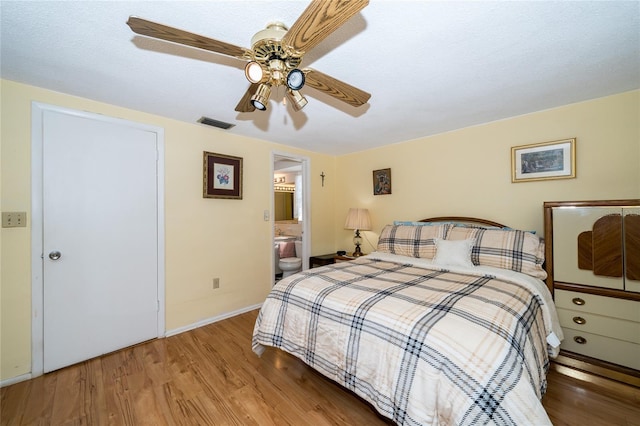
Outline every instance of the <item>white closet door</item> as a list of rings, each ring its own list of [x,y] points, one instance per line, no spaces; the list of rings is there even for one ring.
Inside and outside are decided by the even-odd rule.
[[[45,111],[43,118],[43,221],[44,372],[50,371],[153,338],[158,337],[158,273],[157,134],[116,121],[100,120],[54,111]]]

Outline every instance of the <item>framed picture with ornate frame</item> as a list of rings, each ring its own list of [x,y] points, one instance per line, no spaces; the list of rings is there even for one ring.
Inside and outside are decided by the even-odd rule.
[[[243,158],[238,157],[208,152],[204,152],[203,157],[203,198],[210,198],[242,199]]]
[[[533,144],[517,146],[511,148],[512,160],[512,182],[536,181],[543,180],[576,178],[576,164],[575,160],[576,152],[576,138],[567,139]]]
[[[375,170],[373,172],[373,195],[384,195],[392,193],[391,180],[391,168]]]

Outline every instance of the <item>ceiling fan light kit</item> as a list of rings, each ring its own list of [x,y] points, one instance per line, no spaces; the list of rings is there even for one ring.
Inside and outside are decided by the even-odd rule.
[[[251,98],[251,103],[253,107],[259,110],[266,110],[267,106],[268,98],[269,100],[271,90],[270,86],[264,83],[261,83],[255,93]]]
[[[264,76],[265,78],[265,73],[260,64],[254,61],[247,62],[245,69],[245,75],[248,81],[252,83],[258,83],[263,82]]]
[[[305,77],[303,72],[296,68],[289,72],[287,76],[286,83],[289,89],[294,90],[300,90],[304,85],[305,81]]]
[[[245,76],[251,84],[235,108],[236,112],[251,112],[255,110],[266,110],[272,87],[286,86],[285,95],[295,111],[300,111],[307,103],[307,99],[298,91],[304,87],[308,86],[355,107],[365,104],[370,99],[370,94],[321,72],[311,69],[298,69],[304,54],[314,47],[353,16],[368,5],[369,0],[313,0],[296,21],[289,29],[281,22],[269,23],[266,28],[256,33],[251,40],[252,49],[248,49],[132,16],[126,22],[134,32],[143,35],[210,51],[248,61],[245,67]]]
[[[307,99],[303,96],[296,90],[287,89],[286,96],[295,111],[299,111],[308,103]]]

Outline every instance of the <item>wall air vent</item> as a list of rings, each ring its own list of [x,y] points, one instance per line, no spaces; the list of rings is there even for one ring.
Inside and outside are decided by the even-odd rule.
[[[235,125],[203,116],[198,120],[198,122],[206,125],[215,127],[223,129],[228,129],[234,127]]]

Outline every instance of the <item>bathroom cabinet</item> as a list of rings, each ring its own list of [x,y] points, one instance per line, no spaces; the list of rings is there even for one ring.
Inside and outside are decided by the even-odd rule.
[[[560,321],[565,337],[558,362],[640,386],[640,199],[627,200],[544,202],[546,257],[546,268],[548,275],[548,284],[553,293]]]

